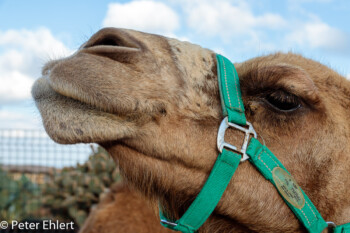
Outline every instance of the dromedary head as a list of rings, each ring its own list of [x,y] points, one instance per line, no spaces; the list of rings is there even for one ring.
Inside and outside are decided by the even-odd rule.
[[[217,130],[222,118],[218,86],[215,53],[196,45],[155,35],[129,30],[107,28],[95,33],[73,56],[50,62],[43,68],[43,77],[36,82],[33,88],[33,95],[42,115],[46,131],[58,143],[97,142],[106,148],[117,161],[127,182],[138,189],[148,198],[159,200],[171,217],[178,218],[183,214],[198,193],[210,172],[218,154],[216,147]],[[350,143],[350,83],[339,74],[316,62],[291,53],[277,54],[256,58],[236,65],[240,79],[247,120],[252,123],[261,141],[277,156],[298,182],[326,220],[331,220],[338,224],[350,222]],[[202,232],[298,232],[304,229],[270,183],[248,162],[240,163],[237,171],[214,212],[201,229]],[[241,141],[242,135],[233,130],[227,133],[226,139],[234,144]]]

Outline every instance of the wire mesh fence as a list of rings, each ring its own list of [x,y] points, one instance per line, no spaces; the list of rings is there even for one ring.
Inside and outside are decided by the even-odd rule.
[[[20,230],[19,223],[34,223],[39,224],[33,232],[76,232],[84,222],[92,205],[98,203],[100,194],[106,191],[110,185],[119,181],[119,172],[106,151],[94,144],[60,145],[52,141],[44,131],[36,130],[0,129],[0,232],[29,232]],[[56,229],[54,224],[46,226],[51,228],[44,229],[45,221],[58,221],[65,224],[72,224],[71,228]],[[8,223],[6,229],[2,224]]]
[[[84,162],[88,158],[92,144],[62,145],[56,143],[49,138],[45,131],[39,130],[0,129],[0,164],[7,165],[26,165],[39,167],[49,167],[60,168],[74,165],[78,162]]]

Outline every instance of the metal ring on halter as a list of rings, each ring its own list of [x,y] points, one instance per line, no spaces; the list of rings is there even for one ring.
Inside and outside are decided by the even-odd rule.
[[[335,223],[330,221],[327,221],[329,222],[325,222],[327,223],[329,232],[334,232],[334,229],[337,227]]]
[[[228,117],[226,116],[222,121],[219,128],[218,132],[217,141],[217,146],[220,153],[222,153],[223,148],[225,147],[229,149],[242,154],[242,157],[241,162],[242,162],[248,159],[250,157],[246,154],[246,150],[248,145],[250,135],[253,135],[255,139],[256,137],[257,139],[257,135],[251,123],[247,122],[246,121],[248,128],[245,128],[239,125],[232,123],[228,121]],[[246,134],[245,135],[244,140],[241,149],[236,149],[238,148],[234,146],[226,142],[225,142],[224,138],[226,129],[228,128],[231,127],[237,129],[241,131]]]

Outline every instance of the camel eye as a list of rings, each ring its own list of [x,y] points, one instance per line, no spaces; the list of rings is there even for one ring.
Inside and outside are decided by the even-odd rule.
[[[265,97],[265,101],[268,102],[266,103],[276,110],[283,112],[291,112],[296,110],[300,108],[301,106],[301,102],[300,98],[290,93],[283,91],[280,90],[275,92],[267,94]]]

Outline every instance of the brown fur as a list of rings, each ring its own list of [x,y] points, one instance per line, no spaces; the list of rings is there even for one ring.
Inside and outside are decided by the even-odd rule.
[[[183,214],[204,183],[217,157],[216,136],[221,117],[220,101],[217,83],[215,54],[211,51],[189,43],[134,31],[108,28],[97,33],[74,55],[65,59],[51,62],[44,69],[43,78],[38,80],[33,88],[33,95],[41,113],[46,130],[53,139],[61,143],[98,142],[105,147],[118,162],[127,183],[137,189],[149,200],[159,200],[173,218],[178,218]],[[271,55],[255,58],[236,65],[240,80],[247,119],[253,124],[261,139],[294,176],[326,220],[330,220],[339,225],[350,221],[350,179],[350,126],[349,122],[350,86],[349,81],[325,66],[299,55],[277,53]],[[240,165],[213,214],[199,232],[303,232],[304,229],[270,183],[264,179],[248,161]],[[301,100],[302,107],[295,111],[286,113],[277,110],[267,103],[266,95],[280,90],[293,94]],[[242,136],[233,130],[226,134],[227,141],[237,144]]]
[[[158,216],[156,216],[155,212],[152,208],[150,203],[149,203],[136,192],[123,185],[118,184],[111,187],[111,190],[107,193],[105,195],[96,207],[94,207],[84,225],[79,231],[83,233],[109,233],[114,232],[135,233],[139,232],[148,233],[166,233],[175,232],[166,229],[159,224]]]

